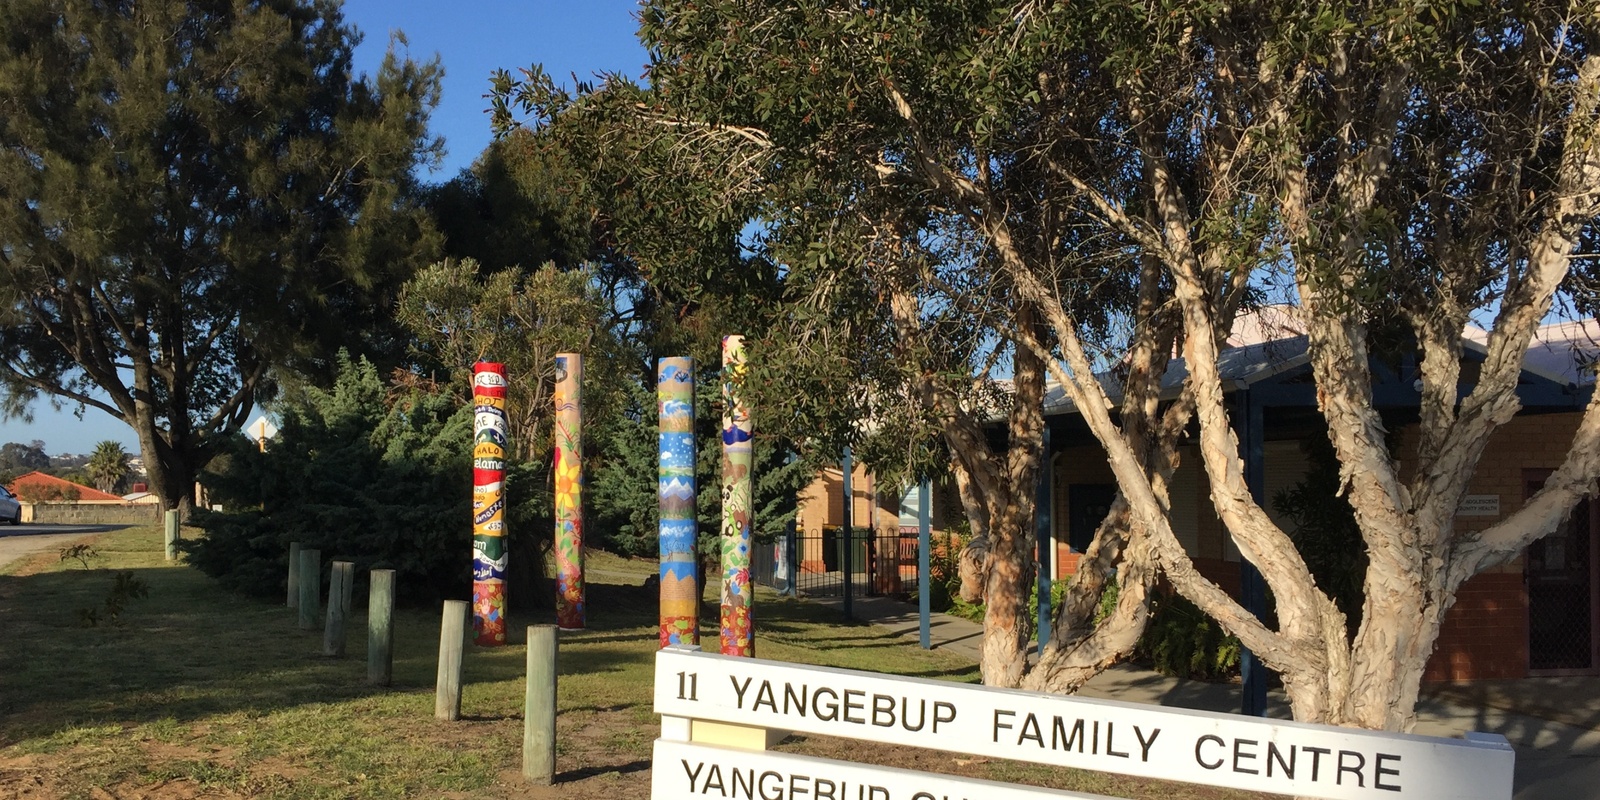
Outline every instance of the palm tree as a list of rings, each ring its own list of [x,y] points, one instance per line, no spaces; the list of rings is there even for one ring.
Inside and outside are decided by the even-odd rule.
[[[97,443],[87,465],[87,471],[96,488],[111,493],[127,473],[127,462],[128,454],[120,443],[110,440]]]

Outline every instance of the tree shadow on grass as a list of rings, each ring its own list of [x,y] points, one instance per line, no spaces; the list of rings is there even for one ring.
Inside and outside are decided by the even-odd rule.
[[[296,610],[228,594],[198,571],[181,568],[139,568],[130,570],[80,569],[0,577],[0,675],[0,747],[88,726],[127,725],[169,719],[182,723],[238,712],[262,716],[306,705],[391,697],[401,706],[420,705],[436,681],[440,616],[437,611],[396,610],[393,679],[389,688],[367,684],[364,608],[347,621],[347,657],[322,656],[322,629],[299,630]],[[647,669],[654,652],[653,630],[630,635],[648,618],[629,602],[614,602],[608,586],[593,586],[590,600],[613,608],[589,615],[596,642],[575,641],[558,661],[561,676],[568,679]],[[469,648],[464,658],[465,684],[520,683],[527,665],[522,647]],[[103,608],[117,572],[127,572],[150,589],[147,598],[127,600],[118,623],[82,627],[80,609]]]
[[[559,773],[555,777],[555,783],[564,783],[575,782],[611,773],[628,774],[640,772],[650,769],[652,765],[651,760],[637,760],[625,764],[615,765],[596,765]]]

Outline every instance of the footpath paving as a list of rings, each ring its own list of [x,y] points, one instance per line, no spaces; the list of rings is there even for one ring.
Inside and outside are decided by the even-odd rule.
[[[1600,677],[1566,677],[1473,682],[1425,686],[1418,707],[1415,734],[1456,738],[1471,730],[1506,735],[1516,751],[1515,800],[1581,800],[1600,797]],[[1239,685],[1211,683],[1170,678],[1130,665],[1119,665],[1094,678],[1078,692],[1082,696],[1236,714],[1242,703]],[[920,620],[916,606],[885,598],[869,597],[853,599],[853,618],[881,626],[914,642],[919,640]],[[975,622],[943,614],[930,616],[931,646],[979,661],[983,628]],[[1268,717],[1290,719],[1287,700],[1281,690],[1273,690],[1268,697]],[[810,598],[815,602],[843,610],[840,598]]]

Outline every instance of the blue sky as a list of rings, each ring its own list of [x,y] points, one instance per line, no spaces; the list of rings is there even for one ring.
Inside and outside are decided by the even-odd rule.
[[[445,70],[441,102],[433,117],[432,131],[444,137],[448,153],[439,171],[420,177],[433,183],[447,180],[472,162],[491,137],[486,113],[489,76],[497,67],[515,71],[537,62],[559,80],[573,73],[584,79],[605,71],[639,76],[648,57],[635,36],[637,0],[345,0],[346,18],[366,35],[356,55],[356,70],[373,73],[380,65],[392,30],[404,31],[412,58],[423,60],[439,55]],[[70,409],[58,412],[40,401],[32,424],[0,419],[0,442],[43,440],[50,454],[88,452],[96,442],[109,439],[121,442],[131,453],[139,450],[132,430],[98,409],[86,409],[80,421]]]

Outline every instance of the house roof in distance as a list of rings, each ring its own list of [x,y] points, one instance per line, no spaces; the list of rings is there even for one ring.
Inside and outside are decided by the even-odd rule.
[[[124,498],[94,488],[80,485],[42,472],[35,471],[19,476],[5,487],[14,494],[23,494],[20,490],[24,487],[32,486],[47,490],[52,488],[60,490],[71,488],[78,492],[78,502],[105,503],[109,502],[122,503]]]
[[[1246,387],[1309,363],[1308,340],[1296,309],[1291,306],[1269,306],[1238,318],[1218,359],[1219,377],[1229,387]],[[1600,362],[1600,320],[1591,319],[1545,324],[1535,331],[1523,364],[1524,372],[1578,390],[1596,385],[1596,364]],[[1186,360],[1181,357],[1172,359],[1160,383],[1163,397],[1176,397],[1188,375]],[[1044,403],[1046,414],[1075,413],[1077,408],[1061,386],[1052,379],[1047,387]],[[1480,355],[1485,353],[1489,332],[1470,324],[1463,332],[1463,349]],[[1114,402],[1121,399],[1120,376],[1107,372],[1095,375]]]

